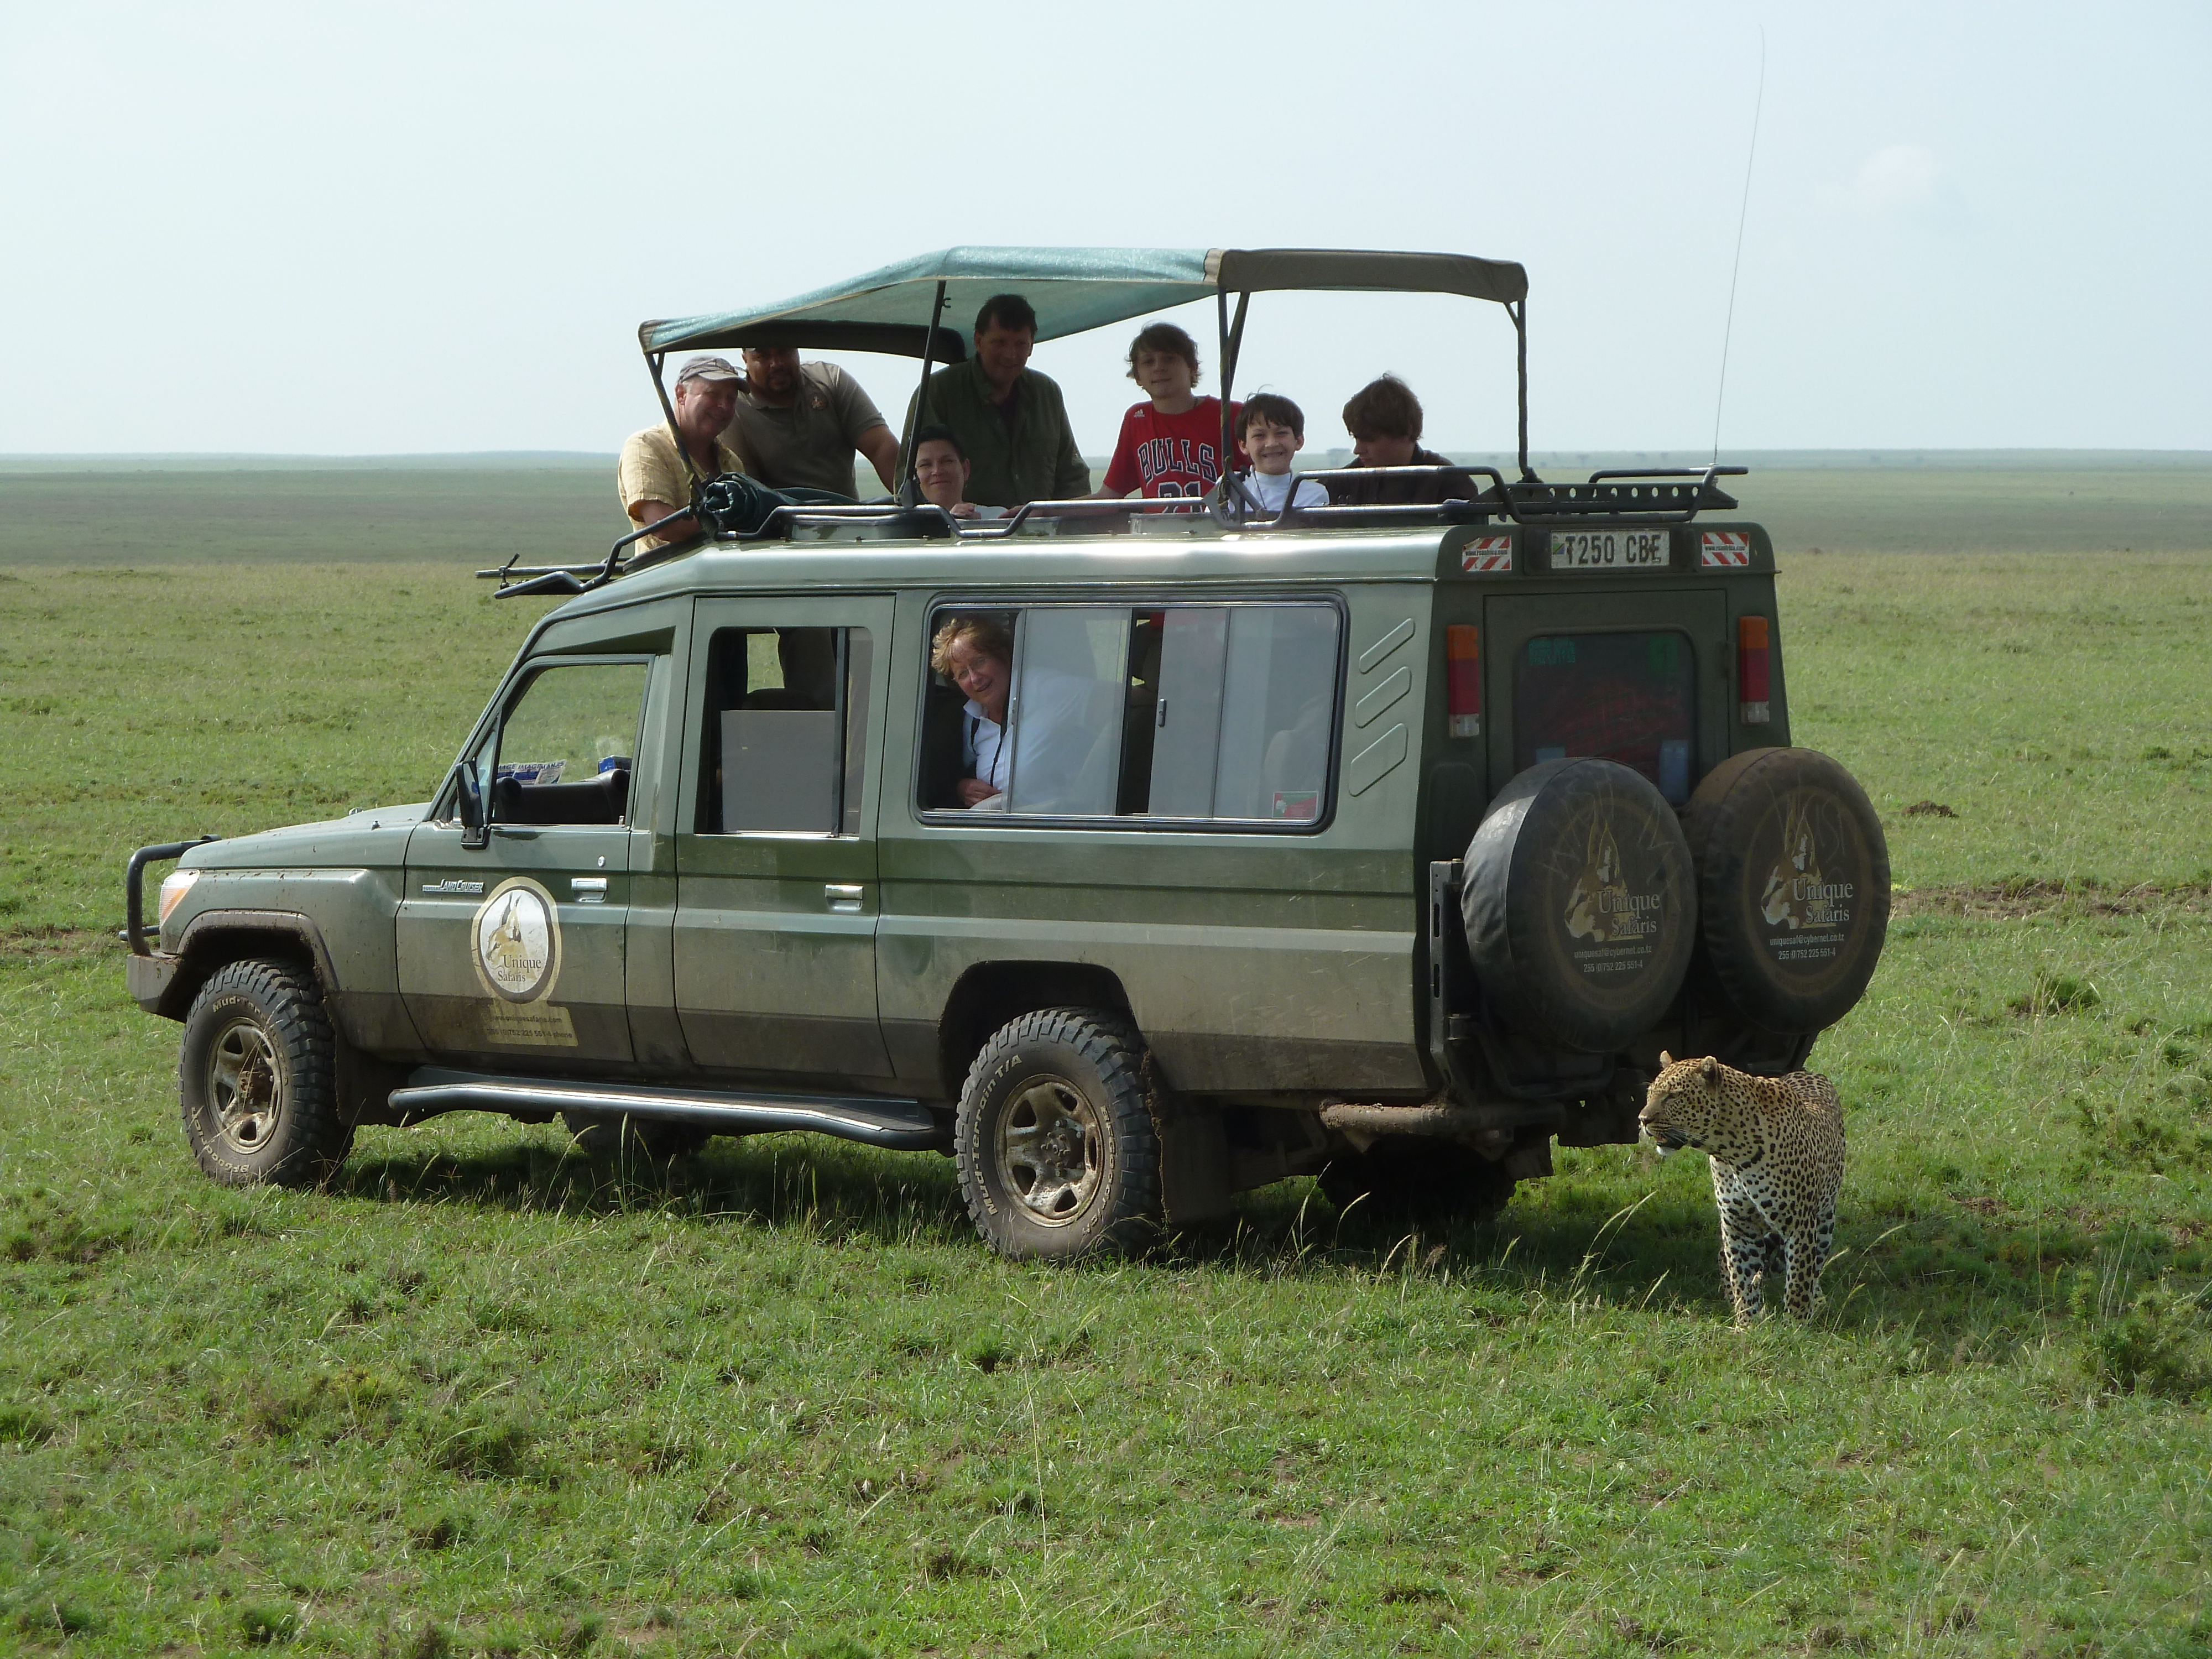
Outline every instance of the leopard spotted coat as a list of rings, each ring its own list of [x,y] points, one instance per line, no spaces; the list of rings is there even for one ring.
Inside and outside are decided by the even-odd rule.
[[[1759,1315],[1762,1306],[1762,1280],[1785,1278],[1784,1302],[1791,1316],[1808,1319],[1815,1305],[1818,1276],[1830,1252],[1844,1161],[1844,1133],[1838,1097],[1828,1078],[1803,1071],[1770,1079],[1736,1071],[1711,1058],[1676,1061],[1662,1054],[1661,1071],[1650,1086],[1640,1119],[1644,1130],[1664,1150],[1692,1146],[1708,1153],[1720,1225],[1723,1270],[1740,1325]]]

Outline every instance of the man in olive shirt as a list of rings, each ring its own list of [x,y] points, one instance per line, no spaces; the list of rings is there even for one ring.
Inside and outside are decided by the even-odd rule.
[[[896,489],[899,441],[865,390],[839,366],[819,362],[802,363],[796,349],[786,346],[745,347],[743,355],[746,374],[727,436],[755,463],[754,477],[772,487],[802,486],[850,495],[854,489],[854,451],[867,458],[885,490]]]
[[[956,430],[973,466],[966,496],[979,504],[1013,508],[1035,500],[1070,500],[1088,495],[1091,482],[1070,427],[1060,388],[1050,378],[1025,368],[1036,340],[1036,320],[1033,307],[1020,295],[1006,295],[988,300],[977,315],[971,358],[933,374],[924,388],[927,408],[908,410],[909,428],[942,422]]]
[[[703,481],[724,471],[750,472],[744,454],[723,434],[735,409],[741,377],[734,367],[720,356],[699,356],[684,362],[678,373],[672,398],[677,428],[684,434],[684,453],[680,454],[667,423],[659,423],[636,432],[625,442],[618,464],[618,492],[623,510],[635,527],[642,528],[690,505],[694,477]],[[634,544],[629,556],[633,568],[657,558],[665,550],[690,540],[698,531],[688,517],[659,535]]]

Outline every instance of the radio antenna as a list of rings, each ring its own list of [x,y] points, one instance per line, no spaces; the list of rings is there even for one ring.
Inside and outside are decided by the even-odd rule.
[[[1738,231],[1724,329],[1717,388],[1711,461],[1717,465],[1727,368],[1749,198],[1763,100],[1766,60],[1766,48],[1763,21],[1759,27],[1759,69],[1753,116],[1741,204]]]

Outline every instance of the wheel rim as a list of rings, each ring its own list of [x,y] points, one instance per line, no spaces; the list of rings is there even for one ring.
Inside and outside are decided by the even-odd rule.
[[[1100,1125],[1097,1112],[1082,1093],[1061,1079],[1048,1078],[1033,1082],[1012,1100],[1000,1118],[997,1138],[998,1164],[1009,1194],[1037,1224],[1066,1226],[1080,1218],[1098,1190],[1102,1180]]]
[[[266,1032],[255,1022],[242,1019],[229,1024],[217,1036],[210,1051],[208,1093],[221,1137],[234,1151],[248,1155],[262,1149],[276,1129],[283,1105],[276,1047]]]

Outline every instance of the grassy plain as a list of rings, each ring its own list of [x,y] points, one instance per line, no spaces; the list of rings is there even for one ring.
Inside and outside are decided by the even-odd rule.
[[[526,562],[600,557],[627,526],[615,502],[612,457],[544,456],[470,465],[469,458],[394,466],[301,460],[133,459],[97,468],[65,459],[0,458],[0,568],[29,565],[164,567],[206,560],[392,562],[422,558],[490,566],[519,553]],[[1787,550],[2040,553],[2200,551],[2212,521],[2212,464],[2060,455],[2031,470],[1948,460],[1939,453],[1909,468],[1818,464],[1783,453],[1729,486]],[[1538,456],[1545,477],[1572,479],[1628,457]]]
[[[2093,559],[1996,550],[1926,560],[1853,553],[1850,518],[1821,523],[1786,564],[1783,635],[1799,741],[1838,754],[1869,784],[1907,889],[1873,994],[1820,1048],[1850,1111],[1853,1160],[1826,1310],[1812,1328],[1727,1328],[1702,1162],[1622,1148],[1568,1153],[1490,1230],[1405,1240],[1342,1226],[1304,1184],[1249,1196],[1233,1233],[1079,1271],[1007,1267],[974,1242],[945,1164],[786,1138],[726,1143],[665,1174],[588,1162],[553,1131],[465,1119],[368,1133],[330,1193],[225,1192],[199,1178],[175,1125],[175,1027],[143,1018],[120,994],[117,872],[130,846],[175,833],[241,830],[428,790],[530,620],[398,532],[350,563],[193,562],[132,572],[13,560],[0,575],[0,747],[10,758],[0,817],[0,1645],[59,1652],[983,1654],[1824,1652],[2194,1655],[2212,1649],[2212,909],[2202,826],[2212,794],[2212,540]]]

